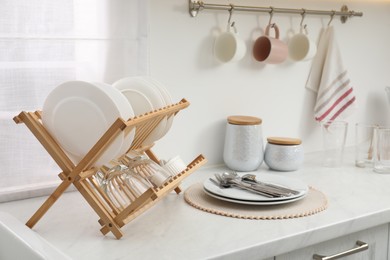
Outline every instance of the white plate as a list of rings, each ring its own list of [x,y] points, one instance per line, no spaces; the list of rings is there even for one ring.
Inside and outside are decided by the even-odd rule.
[[[142,92],[132,89],[120,89],[121,93],[125,96],[130,103],[133,109],[136,116],[149,112],[153,110],[153,106],[151,102],[149,100]]]
[[[274,205],[290,203],[296,201],[303,199],[306,195],[306,194],[303,195],[299,197],[297,197],[293,199],[288,199],[276,201],[248,201],[244,200],[232,199],[220,196],[217,195],[210,192],[205,189],[204,188],[204,192],[208,195],[217,199],[229,202],[238,203],[236,204],[255,205]]]
[[[126,120],[134,116],[134,113],[131,106],[123,95],[116,89],[109,85],[102,83],[92,83],[80,81],[68,81],[58,86],[50,92],[44,103],[42,110],[42,120],[43,124],[59,144],[70,156],[74,163],[78,163],[89,151],[93,146],[108,129],[116,119],[120,117]],[[111,143],[100,157],[95,164],[96,168],[123,154],[130,146],[133,140],[135,131],[128,133],[121,132],[115,140]]]
[[[282,186],[299,191],[300,192],[296,195],[289,196],[288,198],[284,197],[276,198],[269,198],[243,190],[235,188],[230,188],[222,189],[218,187],[208,179],[204,183],[204,189],[210,193],[225,198],[229,199],[242,201],[261,202],[274,202],[281,201],[290,200],[304,196],[308,192],[309,188],[305,183],[300,180],[284,176],[274,174],[266,173],[251,173],[256,174],[256,178],[260,181],[276,184]]]
[[[151,77],[144,77],[145,80],[149,82],[153,83],[160,92],[162,94],[163,98],[165,101],[165,106],[171,105],[173,103],[172,98],[170,94],[163,84],[160,82]],[[161,136],[159,137],[161,138],[169,131],[171,127],[173,122],[174,117],[173,115],[169,117],[168,116],[165,130],[163,131]]]
[[[153,106],[153,110],[161,108],[166,105],[161,93],[154,85],[144,80],[143,77],[127,77],[117,81],[112,85],[116,88],[121,91],[126,90],[135,90],[141,93],[146,96]],[[152,144],[161,137],[166,128],[167,120],[163,119],[145,140],[143,143],[144,146],[150,145]]]

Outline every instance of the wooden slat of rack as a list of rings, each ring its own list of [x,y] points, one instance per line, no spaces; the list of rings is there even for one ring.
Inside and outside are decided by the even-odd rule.
[[[119,225],[117,226],[122,227],[126,224],[123,222],[123,218],[125,218],[130,215],[133,215],[135,211],[136,212],[150,201],[152,201],[157,198],[153,189],[149,189],[139,197],[115,217],[115,222]],[[104,235],[106,234],[110,231],[108,226],[104,224],[104,221],[99,220],[99,222],[103,227],[102,226],[101,231]]]
[[[72,179],[83,171],[87,170],[92,167],[92,166],[104,151],[112,142],[116,138],[120,132],[124,130],[127,124],[120,118],[118,118],[103,135],[78,164],[73,171],[70,176]]]
[[[98,192],[110,209],[109,211],[107,208],[107,210],[113,219],[120,211],[116,208],[116,207],[111,201],[106,194],[106,193],[103,192],[100,186],[93,178],[94,177],[90,177],[88,180]],[[105,204],[103,203],[102,203],[103,205]]]
[[[20,123],[24,123],[30,130],[37,139],[40,142],[64,173],[66,176],[72,171],[75,166],[69,158],[48,132],[43,126],[39,120],[39,118],[36,113],[22,111],[18,116],[14,117],[14,121],[19,124]]]
[[[105,235],[109,233],[110,231],[109,227],[105,225],[104,220],[103,222],[100,218],[98,222],[102,225],[100,226],[102,226],[100,230],[103,235]]]
[[[145,140],[155,128],[161,121],[164,118],[161,116],[148,121],[140,123],[137,127],[137,129],[135,139],[132,144],[131,147],[132,150],[135,150],[139,148]]]
[[[143,198],[138,198],[137,204],[132,204],[125,210],[129,211],[127,213],[121,212],[115,219],[119,226],[121,227],[125,225],[137,217],[150,208],[162,199],[165,195],[169,193],[173,190],[179,185],[181,181],[197,169],[206,163],[208,161],[202,156],[204,155],[200,155],[190,163],[187,168],[184,172],[174,177],[174,179],[169,182],[162,188],[154,191],[154,199],[149,199],[149,197]],[[99,221],[102,225],[101,231],[105,236],[109,231],[108,227],[104,226],[101,221]]]
[[[155,154],[149,149],[145,151],[145,152],[151,160],[152,160],[158,164],[160,163],[159,160]],[[179,186],[178,186],[173,190],[178,194],[182,191],[181,190]]]
[[[133,118],[128,120],[126,123],[128,126],[132,125],[136,126],[136,124],[140,124],[144,121],[150,120],[150,115],[154,115],[152,116],[155,117],[162,115],[168,115],[172,113],[176,114],[177,113],[181,110],[189,106],[190,104],[186,99],[182,99],[179,103],[170,105],[166,107],[156,110],[155,111],[146,113],[140,116],[137,116]]]
[[[196,170],[206,163],[207,161],[203,155],[199,155],[197,158],[192,161],[184,172],[177,175],[165,185],[162,189],[158,189],[155,193],[156,194],[156,198],[148,202],[141,207],[135,210],[133,213],[126,216],[118,222],[119,226],[125,225],[138,216],[154,205],[167,194],[173,190],[187,177]],[[118,220],[118,216],[116,219]]]
[[[120,239],[123,235],[123,234],[119,227],[111,216],[111,214],[105,210],[104,204],[102,204],[99,200],[95,199],[99,196],[96,196],[91,188],[84,182],[86,181],[82,181],[80,182],[75,182],[74,184],[79,191],[98,215],[103,222],[104,220],[104,222],[107,227],[113,234],[117,239]]]
[[[78,176],[81,172],[85,170],[93,164],[104,150],[114,139],[125,126],[126,126],[122,119],[118,118],[107,131],[91,149],[87,154],[81,161],[67,176],[62,182],[48,198],[28,221],[26,225],[31,228],[35,225],[50,208],[65,191],[72,183],[78,183],[74,181],[76,176]],[[51,135],[46,132],[44,138],[45,139],[49,138]],[[39,123],[36,127],[36,130],[43,126]]]
[[[157,198],[153,189],[149,189],[127,207],[115,217],[115,220],[121,228],[124,224],[123,220],[127,217],[133,212],[142,207],[142,206],[150,201],[154,200]]]
[[[94,175],[95,175],[98,170],[98,169],[93,167],[93,168],[90,169],[82,172],[78,175],[75,179],[80,181],[81,180],[87,179],[88,178]]]
[[[175,187],[180,184],[181,181],[194,171],[206,163],[207,161],[203,155],[200,155],[192,161],[183,172],[178,174],[172,178],[172,179],[165,183],[163,188],[159,189],[156,191],[156,195],[160,197],[161,196],[166,193],[165,186],[171,186]]]
[[[55,189],[55,190],[46,200],[41,206],[27,222],[26,225],[32,229],[35,225],[50,208],[65,191],[69,186],[72,182],[71,182],[66,179]]]
[[[74,165],[67,156],[42,125],[39,121],[39,117],[35,113],[22,111],[14,120],[17,124],[23,122],[30,130],[38,140],[44,147],[59,166],[63,171],[64,175],[68,176],[73,169]],[[69,180],[65,179],[55,190],[47,199],[44,203],[27,222],[26,225],[31,228],[34,226],[47,211],[57,200],[61,195],[68,187],[71,183]]]
[[[152,160],[156,163],[159,164],[160,164],[158,157],[154,154],[152,150],[149,149],[145,151],[146,155]]]

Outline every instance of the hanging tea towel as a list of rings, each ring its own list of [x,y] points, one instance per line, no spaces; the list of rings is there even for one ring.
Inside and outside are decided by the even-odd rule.
[[[350,80],[347,74],[347,71],[343,65],[339,49],[335,37],[333,26],[329,26],[323,30],[320,40],[316,57],[314,58],[312,66],[306,86],[309,89],[317,93],[317,96],[314,111],[315,119],[320,122],[325,121],[325,122],[338,119],[343,119],[351,114],[355,109],[355,97],[353,88],[350,84]]]

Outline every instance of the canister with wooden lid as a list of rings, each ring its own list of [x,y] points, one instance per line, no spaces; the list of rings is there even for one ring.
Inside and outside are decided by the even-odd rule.
[[[280,171],[294,171],[299,169],[302,164],[304,160],[304,152],[302,142],[299,138],[274,137],[267,137],[267,144],[265,150],[264,160],[270,169]]]
[[[261,125],[263,121],[259,118],[251,116],[242,116],[238,115],[236,116],[230,116],[227,118],[227,122],[223,157],[225,164],[231,169],[237,171],[252,171],[257,169],[262,164],[264,156],[263,144],[262,129]]]

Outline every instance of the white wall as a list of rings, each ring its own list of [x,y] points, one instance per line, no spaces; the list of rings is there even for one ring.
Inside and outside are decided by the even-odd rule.
[[[322,143],[319,127],[313,118],[314,94],[304,88],[312,62],[293,63],[288,61],[280,65],[264,65],[257,62],[251,57],[252,40],[261,35],[261,31],[267,25],[269,17],[267,13],[234,13],[233,18],[241,35],[245,40],[249,51],[242,61],[234,64],[219,64],[212,55],[212,48],[215,35],[226,27],[228,12],[204,10],[195,19],[188,15],[188,0],[149,0],[150,10],[150,74],[164,83],[176,101],[184,97],[191,102],[191,106],[178,114],[173,126],[167,136],[156,144],[155,151],[162,157],[168,157],[179,154],[187,161],[202,152],[213,163],[221,163],[226,120],[227,116],[234,114],[253,115],[263,119],[263,136],[279,136],[298,137],[303,139],[306,151],[320,150]],[[347,142],[352,145],[354,137],[354,123],[359,122],[369,122],[383,124],[390,124],[389,106],[385,96],[384,87],[390,84],[390,1],[358,1],[354,0],[342,1],[298,0],[292,1],[276,0],[272,1],[258,0],[231,0],[232,4],[294,8],[339,10],[342,4],[347,4],[350,10],[365,12],[362,18],[356,17],[342,25],[337,16],[333,22],[343,58],[356,92],[358,109],[354,115],[348,118],[350,125]],[[297,30],[301,19],[300,15],[275,14],[273,20],[280,26],[282,39],[287,40],[287,30]],[[318,41],[320,29],[328,24],[329,16],[309,16],[305,18],[311,37]],[[207,0],[204,2],[227,4],[227,0]]]

